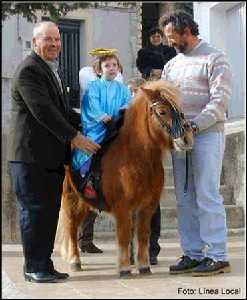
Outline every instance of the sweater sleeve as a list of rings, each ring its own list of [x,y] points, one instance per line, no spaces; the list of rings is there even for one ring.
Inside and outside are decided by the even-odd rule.
[[[199,115],[192,120],[197,123],[200,131],[204,130],[215,124],[216,122],[220,122],[225,120],[225,114],[227,110],[229,99],[231,96],[231,86],[232,84],[230,67],[226,57],[223,53],[217,53],[209,56],[208,69],[209,98],[209,102],[204,108]]]

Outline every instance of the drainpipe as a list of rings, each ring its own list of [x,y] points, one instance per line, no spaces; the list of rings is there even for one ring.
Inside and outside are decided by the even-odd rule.
[[[18,13],[17,16],[17,38],[19,42],[21,42],[20,29],[20,17]]]

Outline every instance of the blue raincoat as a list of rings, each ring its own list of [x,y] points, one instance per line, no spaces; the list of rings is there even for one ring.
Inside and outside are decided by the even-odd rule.
[[[103,140],[105,136],[106,132],[106,124],[102,121],[104,117],[109,116],[115,118],[119,116],[119,110],[126,108],[130,102],[132,98],[131,93],[127,86],[115,80],[107,80],[102,78],[94,81],[90,82],[88,88],[85,93],[82,100],[81,107],[81,119],[83,127],[83,134],[90,139],[100,144]],[[82,151],[78,149],[75,149],[72,154],[72,166],[74,170],[78,170],[92,155]]]

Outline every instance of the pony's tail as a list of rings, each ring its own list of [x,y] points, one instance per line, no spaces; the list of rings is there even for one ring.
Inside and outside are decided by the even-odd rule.
[[[63,191],[65,191],[69,193],[70,192],[77,192],[77,191],[72,179],[72,170],[70,165],[65,165],[65,176],[63,184]]]
[[[57,229],[55,242],[59,244],[62,244],[65,237],[65,233],[63,221],[64,219],[63,213],[64,195],[69,195],[67,194],[73,193],[72,187],[71,186],[72,182],[71,175],[71,171],[69,166],[65,165],[65,177],[63,183],[63,192],[61,198],[61,208],[59,213],[59,217]],[[73,197],[71,197],[72,202],[73,201]]]
[[[81,198],[72,179],[72,171],[71,166],[65,166],[65,176],[63,184],[63,192],[61,201],[61,209],[59,214],[59,218],[56,236],[56,243],[58,243],[60,248],[60,252],[63,259],[70,262],[74,260],[77,257],[74,252],[75,251],[75,246],[71,237],[71,233],[77,231],[79,226],[83,219],[87,216],[89,212],[92,208],[84,201],[83,202]]]

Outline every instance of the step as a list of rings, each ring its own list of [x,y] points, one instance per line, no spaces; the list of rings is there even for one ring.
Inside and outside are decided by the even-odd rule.
[[[227,223],[228,228],[235,229],[244,228],[245,224],[244,209],[242,206],[232,205],[226,205],[225,208],[226,209]],[[176,207],[172,206],[170,207],[161,207],[161,226],[162,230],[177,229],[177,212]],[[95,225],[95,232],[111,232],[115,231],[115,221],[112,216],[103,212],[96,218]]]
[[[166,206],[164,207],[171,206],[175,206],[176,204],[175,194],[175,190],[174,186],[166,186],[163,190],[161,197],[161,206]],[[220,188],[220,192],[223,196],[224,198],[224,203],[225,205],[229,205],[236,204],[233,202],[235,202],[233,194],[233,190],[232,188],[225,185],[222,185]]]
[[[116,235],[115,230],[114,230],[110,232],[96,231],[94,234],[94,240],[98,240],[96,239],[108,241],[114,240],[116,239]],[[167,239],[174,238],[179,238],[179,234],[177,229],[162,229],[161,232],[160,237],[163,238]],[[227,230],[227,236],[230,237],[235,237],[239,236],[244,237],[245,235],[245,228],[239,228],[235,229],[229,228]]]
[[[245,224],[244,210],[242,206],[232,205],[226,205],[225,207],[226,211],[227,225],[230,228],[234,229],[238,228],[242,228],[246,225]],[[175,207],[161,207],[161,227],[164,228],[169,229],[173,229],[177,228],[177,211]]]
[[[165,173],[165,177],[166,185],[169,186],[173,186],[174,184],[173,167],[171,166],[166,166],[164,169]],[[224,167],[221,174],[221,185],[224,185],[225,183],[225,176]]]

